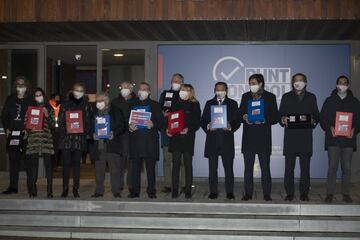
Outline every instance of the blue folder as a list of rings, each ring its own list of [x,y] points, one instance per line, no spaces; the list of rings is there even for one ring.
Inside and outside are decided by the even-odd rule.
[[[147,116],[148,120],[151,120],[150,106],[148,105],[142,105],[138,106],[133,106],[132,109],[133,110],[146,112],[148,114],[144,114]],[[137,128],[142,129],[147,129],[147,128],[146,124],[139,124],[138,123]]]
[[[227,128],[227,105],[212,105],[210,106],[211,114],[211,128],[214,129],[220,129]]]
[[[264,123],[265,122],[264,107],[264,100],[265,99],[261,98],[257,100],[249,100],[248,103],[248,119],[249,123],[253,123],[258,122]]]
[[[96,116],[95,119],[95,134],[97,138],[102,139],[108,139],[110,138],[111,126],[111,119],[110,115],[106,114],[108,115]]]

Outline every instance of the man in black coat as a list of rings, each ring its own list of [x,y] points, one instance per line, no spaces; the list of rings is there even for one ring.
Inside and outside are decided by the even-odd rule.
[[[234,142],[234,133],[240,126],[240,122],[238,106],[237,102],[227,97],[227,92],[228,88],[226,83],[222,82],[216,82],[214,92],[215,96],[206,102],[201,120],[201,128],[206,132],[205,157],[209,159],[209,189],[210,193],[208,197],[210,199],[216,199],[218,196],[218,158],[221,156],[225,172],[225,186],[228,199],[234,199],[234,181],[233,162],[235,153]],[[227,105],[227,128],[221,129],[211,129],[211,105]]]
[[[292,201],[294,197],[294,172],[296,160],[296,157],[299,157],[301,173],[300,176],[300,184],[299,188],[301,201],[309,201],[308,195],[310,187],[310,161],[313,150],[313,130],[319,121],[319,109],[318,111],[316,96],[306,90],[307,80],[306,76],[301,73],[297,73],[292,78],[292,91],[285,93],[282,98],[279,111],[282,117],[281,120],[281,125],[285,128],[283,152],[285,159],[285,171],[284,184],[287,195],[284,200]],[[288,128],[289,116],[293,114],[311,115],[311,120],[310,118],[306,127],[304,128]]]
[[[25,117],[28,106],[32,103],[32,97],[29,93],[29,84],[26,78],[22,76],[18,76],[15,80],[13,88],[13,93],[7,98],[2,111],[1,118],[2,122],[7,138],[7,150],[9,158],[9,171],[10,183],[8,188],[2,194],[9,194],[18,193],[18,186],[19,172],[20,162],[25,152],[25,141],[26,136],[25,125]]]
[[[141,171],[142,161],[144,161],[146,166],[147,180],[148,184],[147,191],[149,198],[156,198],[155,181],[156,183],[155,169],[156,163],[159,159],[159,132],[163,124],[163,118],[161,112],[161,108],[158,102],[150,99],[150,84],[144,82],[139,85],[138,97],[130,102],[131,109],[148,109],[151,113],[151,120],[148,121],[146,128],[139,128],[132,123],[129,124],[130,138],[130,158],[132,162],[132,191],[130,195],[131,198],[138,198],[140,194]]]
[[[133,84],[129,81],[123,81],[120,86],[120,92],[119,96],[112,101],[111,104],[114,108],[116,108],[123,113],[124,124],[127,126],[128,124],[130,113],[130,102],[137,97],[136,96],[133,91]],[[131,192],[132,184],[131,168],[131,164],[129,150],[129,132],[127,127],[121,136],[121,146],[118,146],[121,148],[120,159],[121,157],[121,162],[127,166],[127,175],[126,179],[129,192]],[[120,174],[120,186],[122,190],[124,186],[124,174],[125,166],[122,166]]]
[[[240,105],[240,117],[244,125],[242,140],[242,152],[244,156],[245,170],[244,178],[245,192],[242,200],[247,201],[252,199],[253,189],[253,172],[255,157],[255,155],[258,155],[261,169],[261,177],[264,199],[266,201],[271,201],[271,188],[270,157],[272,150],[271,127],[280,121],[280,117],[277,106],[276,97],[275,95],[269,92],[264,89],[265,82],[262,74],[252,74],[249,78],[250,91],[243,94]],[[258,102],[262,99],[264,103],[264,122],[257,121],[253,123],[249,122],[248,109],[248,102],[254,100]]]
[[[167,119],[169,114],[173,109],[176,103],[179,99],[179,93],[181,86],[184,82],[184,78],[182,74],[178,73],[172,74],[171,85],[171,89],[163,91],[160,96],[159,101],[162,108],[162,113],[164,118],[164,122],[165,122],[164,126],[161,130],[161,145],[163,152],[163,164],[164,186],[162,190],[163,193],[167,193],[171,192],[172,166],[172,155],[169,151],[169,138],[166,133],[167,127]],[[183,161],[181,163],[181,186],[184,187],[185,181],[185,171]]]
[[[336,81],[337,87],[325,101],[321,110],[320,117],[320,122],[321,126],[325,132],[325,148],[328,152],[329,163],[327,179],[327,195],[325,201],[329,203],[333,201],[333,197],[336,187],[336,174],[340,160],[342,172],[342,193],[344,202],[352,203],[352,199],[350,195],[351,187],[351,164],[353,152],[356,151],[357,144],[356,141],[356,136],[360,130],[360,112],[359,114],[360,105],[358,99],[354,97],[352,93],[349,89],[350,81],[346,76],[339,76]],[[338,136],[335,131],[336,115],[337,112],[352,113],[352,128],[349,136]]]

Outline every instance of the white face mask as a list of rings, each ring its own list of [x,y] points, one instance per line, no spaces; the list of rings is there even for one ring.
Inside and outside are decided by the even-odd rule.
[[[306,85],[306,83],[302,81],[296,81],[298,82],[294,82],[293,87],[298,91],[302,91]]]
[[[106,105],[104,101],[100,101],[102,102],[97,102],[96,105],[97,109],[102,110],[104,109]]]
[[[175,91],[179,91],[181,87],[181,84],[177,83],[172,83],[172,90]]]
[[[127,98],[131,93],[130,89],[122,88],[124,89],[121,89],[121,92],[120,90],[122,97]]]
[[[345,85],[337,85],[337,88],[340,93],[345,93],[348,89],[349,87]]]
[[[179,93],[179,97],[183,100],[186,100],[189,95],[190,94],[186,91],[181,90]]]
[[[226,95],[226,91],[216,91],[215,93],[217,97],[217,98],[222,99],[224,99]]]
[[[76,99],[81,99],[84,95],[84,93],[79,91],[73,91],[73,94]]]
[[[44,101],[44,97],[42,96],[36,96],[35,99],[36,102],[39,103],[43,103]]]
[[[260,87],[259,85],[250,85],[250,91],[253,93],[257,93],[259,91]]]
[[[149,94],[149,92],[140,90],[138,92],[138,96],[141,101],[146,100],[148,98]]]
[[[24,95],[26,91],[27,88],[25,87],[16,87],[17,94],[20,95]]]

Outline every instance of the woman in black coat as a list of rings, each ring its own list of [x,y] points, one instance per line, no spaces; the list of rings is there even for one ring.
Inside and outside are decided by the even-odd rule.
[[[299,157],[301,173],[300,176],[300,184],[299,188],[300,194],[300,200],[305,201],[309,200],[308,195],[310,187],[310,161],[313,151],[313,130],[319,121],[319,109],[318,111],[316,96],[306,90],[307,80],[306,76],[301,73],[297,73],[292,78],[292,84],[293,90],[284,94],[281,101],[279,111],[282,117],[281,120],[281,125],[285,128],[283,154],[285,157],[285,171],[284,184],[287,195],[284,200],[292,201],[294,197],[294,172],[296,160],[296,157]],[[304,128],[293,129],[288,127],[289,117],[287,116],[293,114],[311,115],[311,119],[309,119],[308,125]]]
[[[185,198],[191,198],[191,193],[193,173],[192,162],[192,158],[194,153],[195,135],[196,131],[200,128],[200,123],[201,113],[200,106],[199,102],[195,99],[195,92],[193,86],[189,84],[183,84],[179,93],[180,100],[173,106],[173,111],[183,110],[185,114],[185,127],[179,134],[172,136],[171,134],[167,133],[170,138],[169,151],[172,152],[173,157],[172,176],[172,197],[177,199],[179,190],[179,180],[181,160],[183,159],[184,163],[185,171]]]
[[[244,182],[245,186],[245,192],[242,200],[248,201],[252,199],[253,189],[253,171],[255,159],[255,155],[257,154],[260,162],[263,193],[265,201],[271,201],[271,184],[270,161],[270,157],[272,149],[271,132],[271,126],[279,122],[280,116],[277,107],[276,96],[264,89],[264,79],[262,74],[254,74],[249,77],[250,92],[246,92],[242,96],[240,107],[240,116],[244,124],[242,140],[242,152],[244,156],[245,170]],[[254,100],[260,100],[262,99],[264,103],[264,122],[257,121],[253,123],[249,122],[248,109],[248,102]]]
[[[63,164],[63,190],[61,197],[67,198],[68,194],[68,186],[71,166],[73,166],[73,194],[75,198],[80,198],[78,191],[80,182],[80,164],[83,152],[87,151],[87,141],[90,137],[92,130],[92,110],[90,104],[85,98],[85,86],[80,83],[76,83],[68,97],[61,105],[58,123],[59,121],[59,148],[62,152]],[[83,131],[78,133],[71,133],[67,131],[68,124],[69,126],[71,122],[67,122],[66,115],[66,111],[78,111],[82,112],[82,119]]]
[[[155,169],[156,163],[159,159],[159,132],[163,124],[163,119],[159,103],[151,99],[150,98],[150,84],[144,82],[139,85],[138,98],[134,99],[130,104],[130,109],[145,109],[151,112],[151,120],[147,121],[147,128],[139,128],[131,123],[129,124],[130,138],[130,160],[132,163],[132,190],[130,194],[130,198],[138,198],[140,195],[140,177],[142,162],[145,161],[148,184],[147,191],[149,198],[156,198],[156,194],[155,181],[156,183]]]
[[[215,96],[206,102],[201,120],[201,126],[206,134],[205,150],[204,155],[209,161],[209,189],[210,193],[208,197],[210,199],[216,199],[218,196],[218,159],[220,155],[221,157],[225,173],[225,186],[228,199],[234,199],[234,179],[233,164],[235,152],[234,139],[234,132],[238,130],[240,126],[240,121],[238,104],[235,100],[228,98],[227,93],[228,88],[226,82],[216,82],[214,92]],[[211,106],[215,106],[217,105],[226,105],[227,111],[227,127],[223,129],[211,129]]]
[[[353,202],[350,196],[351,180],[351,161],[353,152],[356,151],[356,136],[360,130],[360,115],[359,117],[360,105],[358,99],[354,97],[352,93],[349,89],[350,82],[346,76],[339,76],[336,82],[337,87],[325,101],[320,114],[320,122],[321,126],[325,132],[325,148],[328,152],[329,164],[327,179],[327,195],[325,201],[328,202],[332,202],[336,186],[336,175],[339,163],[339,160],[341,162],[342,176],[342,188],[343,200],[346,202]],[[349,136],[338,136],[335,131],[336,113],[339,112],[352,113],[352,128]]]

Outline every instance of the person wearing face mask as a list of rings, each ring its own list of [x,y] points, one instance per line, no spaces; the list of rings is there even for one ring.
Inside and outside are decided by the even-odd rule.
[[[205,152],[205,156],[209,161],[209,199],[216,199],[218,196],[218,158],[221,157],[225,172],[225,186],[227,199],[235,199],[234,192],[234,181],[233,162],[235,153],[234,140],[234,133],[240,126],[239,111],[237,102],[227,96],[228,87],[225,82],[216,82],[214,92],[215,96],[206,102],[201,119],[201,128],[206,132]],[[211,129],[211,106],[216,105],[226,105],[227,109],[227,122],[228,127],[223,129]]]
[[[137,97],[133,91],[133,83],[129,81],[125,81],[121,83],[119,88],[120,90],[119,96],[112,101],[111,105],[123,114],[124,125],[128,124],[130,113],[130,102]],[[131,180],[132,182],[131,171],[131,164],[129,154],[129,132],[126,127],[121,136],[121,146],[118,147],[121,148],[120,161],[123,165],[120,169],[120,188],[123,189],[124,187],[124,181],[125,167],[127,170],[126,182],[129,193],[131,191],[132,185]]]
[[[325,132],[325,148],[328,152],[328,160],[327,189],[327,195],[324,202],[332,203],[336,187],[337,170],[340,161],[342,172],[342,188],[343,202],[352,203],[351,192],[351,164],[353,152],[355,152],[357,147],[356,135],[360,132],[360,118],[359,114],[360,104],[357,98],[356,99],[349,88],[350,84],[348,77],[344,76],[339,76],[336,81],[336,89],[332,91],[331,96],[326,99],[322,107],[320,114],[320,122],[321,126]],[[336,112],[345,112],[353,114],[352,121],[352,127],[350,136],[337,136],[335,130]]]
[[[52,187],[53,177],[52,155],[54,154],[54,148],[53,141],[52,130],[55,126],[55,114],[53,108],[50,106],[45,98],[45,93],[42,88],[37,88],[34,93],[34,101],[32,105],[38,107],[43,107],[44,117],[43,129],[41,131],[28,129],[28,137],[27,142],[26,157],[25,161],[27,176],[27,185],[28,189],[29,197],[37,197],[37,185],[36,187],[38,173],[39,163],[39,157],[42,157],[44,162],[46,174],[47,182],[47,197],[52,199],[53,195]]]
[[[84,96],[85,92],[85,86],[81,83],[75,83],[67,98],[62,102],[59,114],[59,148],[62,152],[61,154],[63,161],[63,191],[60,197],[66,198],[68,195],[68,187],[71,167],[73,167],[73,195],[75,198],[79,198],[80,172],[80,165],[83,152],[87,152],[87,140],[91,138],[92,128],[92,122],[93,116],[91,106]],[[83,130],[82,133],[70,133],[67,131],[66,114],[67,111],[82,111]]]
[[[139,128],[131,123],[129,124],[130,138],[130,160],[132,163],[132,190],[129,197],[134,198],[138,198],[140,195],[141,171],[142,162],[145,162],[148,186],[147,187],[147,193],[149,198],[156,198],[156,194],[155,181],[156,183],[155,169],[156,163],[159,159],[159,132],[163,125],[163,120],[160,104],[149,97],[151,92],[149,83],[143,82],[139,84],[138,96],[139,97],[131,101],[130,109],[142,109],[145,111],[151,112],[151,119],[145,124],[147,124],[146,128]]]
[[[263,191],[264,201],[271,201],[271,189],[272,183],[270,169],[270,157],[272,150],[271,129],[272,125],[276,124],[280,121],[280,117],[277,106],[276,97],[275,95],[265,90],[265,84],[263,74],[252,74],[249,78],[250,91],[243,94],[240,105],[240,117],[244,125],[242,140],[242,151],[244,158],[245,171],[244,178],[245,191],[242,200],[247,201],[252,199],[253,191],[253,173],[255,158],[257,154],[260,163],[261,171],[261,180]],[[264,103],[264,122],[257,122],[253,123],[249,122],[248,109],[248,102],[254,100],[260,100],[262,99]]]
[[[96,95],[96,109],[94,112],[94,121],[97,121],[97,118],[103,117],[106,115],[110,115],[110,126],[111,130],[107,139],[98,138],[95,131],[93,135],[95,142],[94,146],[99,156],[95,161],[96,179],[96,184],[95,193],[91,196],[95,198],[104,196],[104,185],[106,165],[109,166],[111,184],[111,188],[114,198],[120,198],[121,196],[121,173],[124,167],[124,159],[120,157],[122,151],[121,144],[121,137],[125,129],[123,114],[120,109],[111,104],[108,94],[101,92]]]
[[[169,151],[169,138],[166,133],[167,129],[167,120],[169,112],[171,112],[174,105],[179,99],[179,93],[181,86],[184,82],[184,78],[182,74],[178,73],[174,73],[172,77],[171,82],[171,90],[166,90],[161,93],[159,102],[163,109],[162,113],[164,117],[165,124],[163,129],[161,129],[161,145],[163,152],[163,166],[164,182],[164,186],[162,190],[163,193],[167,193],[171,192],[172,167],[172,155]],[[185,170],[183,162],[181,165],[181,186],[184,187],[185,181]]]
[[[192,163],[192,159],[194,152],[195,139],[195,135],[196,131],[200,128],[201,111],[199,102],[196,100],[195,93],[193,86],[189,84],[183,84],[180,90],[179,95],[179,99],[173,107],[173,111],[183,110],[185,115],[185,127],[179,134],[172,136],[171,134],[167,133],[170,138],[169,146],[169,150],[172,154],[172,197],[177,198],[179,194],[179,179],[181,162],[183,161],[185,168],[185,198],[191,198],[192,194],[191,192],[192,186],[193,172]]]
[[[307,79],[305,75],[301,73],[297,73],[292,78],[292,91],[285,93],[282,97],[279,110],[281,116],[281,126],[285,127],[284,134],[284,139],[283,154],[285,157],[285,169],[284,184],[287,195],[285,198],[286,201],[292,201],[294,198],[294,173],[296,158],[299,157],[300,167],[300,182],[299,186],[300,198],[301,201],[309,201],[308,195],[310,188],[310,162],[313,150],[313,130],[319,121],[319,112],[315,95],[307,91],[306,87],[307,85]],[[311,124],[305,128],[292,129],[288,127],[289,119],[289,115],[293,114],[298,114],[311,115]]]
[[[28,106],[33,102],[32,96],[28,93],[30,92],[30,88],[28,80],[23,76],[18,76],[14,82],[13,89],[13,93],[9,96],[7,98],[2,110],[1,116],[1,120],[4,128],[6,132],[7,140],[7,151],[9,159],[9,176],[10,180],[9,187],[2,194],[14,194],[18,193],[18,186],[19,172],[20,162],[24,155],[25,151],[26,141],[25,120],[25,116]]]

